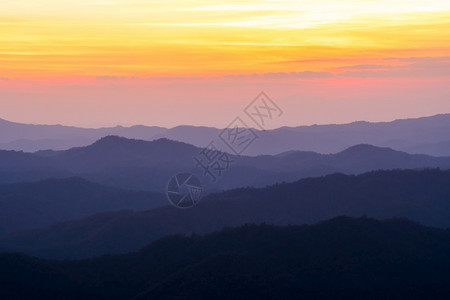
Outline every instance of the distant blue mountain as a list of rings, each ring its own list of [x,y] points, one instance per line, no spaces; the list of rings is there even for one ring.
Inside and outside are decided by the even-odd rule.
[[[272,155],[292,150],[307,151],[312,151],[325,154],[339,152],[357,144],[369,144],[381,147],[386,147],[415,154],[425,154],[435,156],[450,156],[450,113],[435,116],[375,123],[365,122],[356,122],[348,124],[315,125],[309,126],[287,127],[264,131],[254,130],[259,138],[246,150],[245,155],[261,155],[268,154]],[[200,147],[206,146],[211,140],[216,139],[220,133],[221,129],[210,127],[188,126],[178,126],[170,129],[156,126],[139,126],[125,127],[121,126],[95,129],[78,128],[58,125],[29,125],[10,122],[0,119],[0,149],[11,150],[21,150],[29,152],[48,149],[59,150],[65,150],[73,147],[86,146],[105,136],[116,135],[128,138],[147,140],[152,140],[164,138],[180,141]],[[227,147],[222,144],[222,149]]]
[[[152,140],[154,136],[160,134],[168,129],[156,126],[144,126],[140,125],[128,127],[121,126],[100,128],[96,129],[92,128],[80,128],[71,126],[55,125],[36,125],[16,123],[0,119],[0,149],[11,150],[20,150],[28,152],[32,152],[49,149],[56,150],[65,150],[74,147],[86,146],[105,136],[112,135],[122,136],[134,139]]]

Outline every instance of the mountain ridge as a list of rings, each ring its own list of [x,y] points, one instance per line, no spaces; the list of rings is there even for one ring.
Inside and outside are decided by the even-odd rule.
[[[169,203],[162,194],[147,192],[135,192],[117,188],[109,187],[96,183],[90,182],[83,178],[77,177],[69,177],[61,179],[54,178],[33,182],[25,182],[10,184],[0,184],[0,234],[6,234],[11,232],[40,227],[63,221],[85,217],[101,212],[122,210],[126,209],[135,210],[146,210]]]
[[[246,186],[264,186],[277,181],[294,181],[301,178],[319,176],[337,172],[349,174],[357,174],[379,169],[397,169],[450,168],[450,157],[434,157],[423,155],[413,155],[384,147],[365,145],[357,145],[335,154],[321,154],[308,151],[290,151],[281,155],[235,156],[228,153],[229,167],[216,182],[212,182],[204,173],[204,169],[197,166],[194,157],[206,160],[200,154],[202,149],[186,143],[163,138],[152,141],[147,141],[114,136],[107,136],[88,146],[59,151],[42,151],[34,154],[0,150],[0,182],[8,183],[37,180],[52,177],[80,176],[94,182],[134,190],[164,191],[168,181],[174,175],[181,172],[189,172],[200,178],[207,192]]]
[[[160,239],[142,248],[136,252],[124,255],[107,255],[86,260],[66,261],[43,260],[15,253],[0,254],[0,296],[8,299],[12,296],[23,299],[81,299],[171,299],[181,297],[185,299],[239,299],[243,297],[263,299],[423,299],[427,298],[446,299],[450,293],[448,282],[450,275],[450,231],[428,227],[402,219],[375,220],[365,217],[356,218],[338,217],[313,225],[301,225],[281,227],[264,224],[258,225],[249,224],[236,228],[230,228],[202,236],[171,236]]]
[[[408,152],[414,154],[426,154],[436,156],[450,156],[450,114],[440,114],[438,115],[416,118],[400,119],[388,122],[372,122],[360,121],[343,124],[333,124],[290,127],[285,126],[280,128],[263,131],[252,129],[259,137],[244,154],[253,156],[268,154],[273,155],[291,150],[312,151],[324,154],[329,153],[336,153],[356,144],[366,143],[382,147],[387,147]],[[221,129],[214,127],[182,125],[171,128],[153,126],[137,125],[129,127],[108,127],[92,129],[57,125],[29,125],[11,122],[0,124],[0,148],[12,150],[24,150],[31,152],[50,149],[63,150],[78,146],[85,146],[104,136],[111,135],[119,135],[130,138],[152,140],[164,137],[192,144],[198,147],[204,147],[211,141],[218,138]],[[16,124],[20,129],[5,128],[6,124]],[[27,126],[33,126],[26,130]],[[222,145],[225,150],[226,145]]]
[[[42,257],[61,258],[81,258],[113,253],[125,253],[133,251],[161,237],[172,234],[203,234],[219,230],[225,227],[235,227],[250,223],[265,223],[281,225],[311,224],[338,216],[358,217],[362,215],[380,219],[399,217],[407,218],[425,225],[450,229],[450,171],[431,170],[415,171],[396,171],[375,171],[359,175],[334,174],[321,177],[304,179],[291,183],[280,183],[264,188],[240,188],[206,196],[193,209],[183,210],[168,206],[159,207],[146,211],[135,212],[125,211],[104,213],[62,223],[53,224],[47,227],[9,235],[0,241],[0,248],[4,250],[22,251]]]

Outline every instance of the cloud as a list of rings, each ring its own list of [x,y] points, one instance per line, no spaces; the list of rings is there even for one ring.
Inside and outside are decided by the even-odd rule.
[[[179,81],[183,82],[203,80],[219,80],[223,79],[236,80],[277,80],[300,79],[323,79],[341,77],[368,78],[379,78],[402,77],[408,78],[415,77],[446,77],[450,76],[450,56],[443,56],[439,57],[408,57],[404,58],[396,57],[387,57],[382,59],[393,64],[352,64],[344,65],[335,67],[334,72],[324,71],[314,71],[308,70],[304,71],[282,72],[273,72],[257,74],[258,73],[248,74],[230,74],[221,76],[203,77],[194,76],[157,77],[119,76],[109,75],[95,77],[99,80],[147,80],[173,82]]]
[[[223,78],[234,79],[284,79],[301,78],[305,79],[324,78],[331,78],[335,76],[333,73],[329,72],[302,71],[300,72],[275,72],[260,74],[238,75],[224,75]]]
[[[185,76],[187,77],[179,76],[175,76],[171,77],[167,76],[164,76],[160,77],[149,77],[144,79],[155,80],[165,80],[169,81],[173,80],[174,81],[193,80],[202,80],[206,79],[205,77],[195,76]]]
[[[275,79],[282,78],[329,78],[334,77],[334,74],[330,72],[323,72],[307,71],[303,71],[301,72],[280,73],[269,73],[263,74],[264,77],[269,78],[277,78]]]
[[[158,76],[151,77],[129,76],[122,76],[110,75],[106,75],[104,76],[97,76],[96,79],[99,80],[109,80],[113,81],[126,80],[156,80],[173,81],[177,81],[198,80],[202,80],[206,77],[190,76],[183,77],[181,76],[164,77]]]
[[[253,74],[247,74],[235,75],[233,74],[223,75],[223,78],[230,79],[256,79],[260,78],[261,75],[255,73]]]
[[[140,77],[134,76],[120,76],[110,75],[106,75],[104,76],[97,76],[96,79],[101,80],[119,80],[136,79],[140,79]]]
[[[443,62],[450,61],[450,56],[442,56],[438,57],[408,57],[404,58],[394,57],[389,57],[383,59],[385,60],[394,60],[400,62]]]
[[[10,79],[6,77],[0,77],[0,80],[4,81],[8,81]]]
[[[443,61],[439,61],[431,59],[430,60],[424,59],[426,60],[417,60],[418,62],[408,64],[393,66],[389,68],[385,69],[371,70],[369,69],[365,70],[347,71],[336,74],[339,77],[346,77],[367,78],[374,77],[378,78],[399,77],[446,77],[450,76],[450,62]]]
[[[297,64],[315,62],[313,63],[320,62],[339,62],[350,61],[354,61],[354,59],[346,59],[331,57],[322,57],[324,58],[306,59],[288,60],[276,62],[276,63],[281,64]]]
[[[383,69],[389,69],[395,67],[391,65],[386,65],[368,64],[359,64],[361,65],[357,65],[341,66],[336,68],[338,69],[345,70],[349,69],[353,70],[357,69],[358,70],[364,70]]]

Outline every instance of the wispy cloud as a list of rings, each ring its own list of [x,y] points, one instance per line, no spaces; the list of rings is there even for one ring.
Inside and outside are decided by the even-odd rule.
[[[133,77],[124,76],[106,75],[102,76],[97,76],[96,79],[101,80],[120,80],[133,79],[137,79],[140,77],[132,76]]]
[[[412,57],[402,58],[390,57],[380,59],[387,62],[391,62],[394,64],[363,64],[343,65],[332,68],[333,71],[317,71],[307,70],[296,72],[273,72],[260,74],[228,75],[223,76],[224,78],[240,80],[253,79],[253,80],[264,79],[280,80],[283,79],[319,79],[339,77],[370,78],[396,78],[401,77],[405,78],[418,77],[446,77],[450,76],[450,57],[445,56],[439,57]],[[352,60],[339,60],[339,62],[348,62]]]
[[[238,75],[226,75],[222,77],[232,79],[285,79],[300,78],[304,79],[325,78],[329,78],[334,77],[334,74],[330,72],[326,72],[304,71],[299,72],[273,72],[260,74]]]
[[[406,78],[411,77],[446,77],[450,76],[450,59],[445,57],[415,57],[413,58],[398,58],[394,59],[390,58],[386,60],[394,60],[398,62],[412,62],[407,64],[387,66],[386,67],[378,66],[369,67],[369,66],[357,68],[356,66],[350,66],[340,69],[350,69],[352,70],[338,73],[335,75],[342,77],[354,77],[363,78],[374,77],[378,78],[381,77],[385,78],[390,77],[402,77]]]
[[[444,56],[432,57],[426,56],[428,57],[393,57],[383,58],[386,60],[402,62],[449,62],[450,60],[450,56]]]
[[[344,70],[349,70],[347,69],[354,70],[366,70],[385,69],[390,69],[395,67],[391,65],[386,65],[368,64],[361,64],[359,65],[355,65],[343,66],[337,67],[337,69]]]

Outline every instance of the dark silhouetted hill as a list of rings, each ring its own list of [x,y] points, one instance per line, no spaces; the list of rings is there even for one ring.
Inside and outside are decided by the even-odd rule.
[[[78,261],[57,261],[41,260],[18,254],[0,254],[0,296],[4,299],[231,299],[448,299],[450,295],[450,231],[430,228],[403,220],[376,221],[366,218],[355,219],[340,217],[312,226],[275,227],[268,225],[248,225],[234,229],[228,229],[204,236],[183,237],[179,236],[166,237],[149,245],[138,252],[126,255],[113,255]]]

